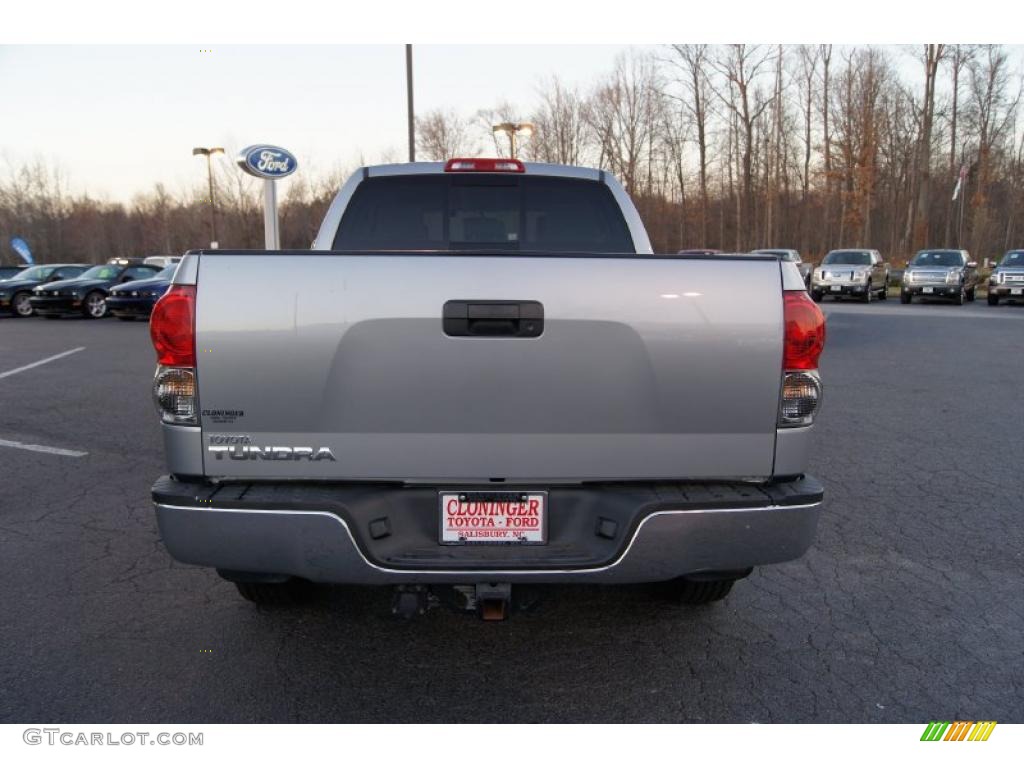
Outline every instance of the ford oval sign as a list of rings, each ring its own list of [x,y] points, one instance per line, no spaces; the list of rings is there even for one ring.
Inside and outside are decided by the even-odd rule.
[[[251,175],[266,179],[278,179],[288,176],[297,169],[297,162],[294,156],[285,149],[270,145],[252,145],[241,150],[237,159],[237,163],[243,170]]]

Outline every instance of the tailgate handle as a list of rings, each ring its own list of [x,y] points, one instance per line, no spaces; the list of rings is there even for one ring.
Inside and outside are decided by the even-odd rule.
[[[544,323],[543,305],[536,301],[451,300],[444,303],[442,316],[444,333],[449,336],[489,338],[498,337],[533,338],[542,335]]]

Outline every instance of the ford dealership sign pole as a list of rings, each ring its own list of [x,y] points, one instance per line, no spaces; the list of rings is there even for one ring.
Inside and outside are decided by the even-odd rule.
[[[241,150],[237,159],[238,166],[249,175],[264,179],[264,202],[265,248],[269,250],[280,250],[280,243],[276,190],[276,180],[288,176],[296,170],[297,162],[294,156],[286,150],[272,145],[251,145]]]

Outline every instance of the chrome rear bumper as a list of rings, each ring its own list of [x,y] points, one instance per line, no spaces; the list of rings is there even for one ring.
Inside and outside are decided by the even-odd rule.
[[[573,561],[564,554],[577,540],[597,535],[588,526],[567,526],[561,543],[552,539],[549,547],[461,546],[410,546],[410,550],[425,551],[421,566],[410,553],[383,559],[375,556],[374,544],[359,528],[362,521],[332,509],[281,509],[169,503],[165,493],[154,492],[157,519],[165,546],[178,561],[233,571],[297,576],[318,582],[364,584],[459,583],[493,581],[520,583],[632,583],[660,581],[703,571],[728,571],[797,559],[813,542],[820,511],[822,490],[813,479],[805,478],[799,494],[773,494],[774,502],[755,506],[712,506],[648,511],[638,507],[631,524],[623,524],[617,541],[607,541],[609,556],[598,562]],[[602,510],[587,510],[597,521]],[[376,507],[378,512],[390,509],[386,503]]]

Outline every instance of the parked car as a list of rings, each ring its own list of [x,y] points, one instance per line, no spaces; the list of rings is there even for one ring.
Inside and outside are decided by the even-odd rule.
[[[811,264],[804,263],[798,251],[793,249],[785,249],[768,248],[752,251],[756,253],[768,254],[778,256],[784,261],[795,263],[797,266],[806,286],[810,285],[810,278],[813,268]]]
[[[43,317],[54,318],[72,314],[80,314],[93,319],[102,318],[107,313],[106,300],[109,290],[115,285],[154,276],[160,270],[155,266],[132,263],[125,264],[119,259],[117,262],[94,266],[72,279],[54,282],[36,287],[30,299],[31,306],[36,313]]]
[[[967,301],[974,301],[976,290],[979,280],[976,262],[972,261],[968,252],[960,249],[927,249],[918,252],[909,263],[903,275],[900,298],[902,303],[909,304],[915,296],[926,298],[942,298],[951,299],[960,306]]]
[[[310,254],[219,250],[187,254],[149,323],[158,362],[153,389],[162,424],[168,472],[152,488],[162,542],[178,561],[213,567],[253,601],[290,600],[310,581],[396,585],[395,610],[409,616],[427,608],[429,585],[459,585],[459,598],[489,618],[504,618],[514,584],[542,582],[605,583],[667,582],[680,600],[694,604],[719,600],[755,566],[799,558],[813,542],[823,487],[804,472],[822,387],[817,369],[825,334],[823,314],[809,298],[795,265],[766,255],[710,256],[655,255],[633,202],[611,174],[595,169],[481,158],[360,168],[334,197]]]
[[[8,266],[0,265],[0,283],[18,274],[26,269],[30,265],[14,265]]]
[[[160,267],[165,267],[178,264],[181,260],[182,256],[150,256],[143,259],[143,263]]]
[[[107,310],[120,320],[129,321],[139,318],[144,319],[149,317],[156,302],[167,290],[177,268],[177,264],[171,264],[150,278],[124,283],[111,288],[107,295],[106,304]]]
[[[1024,250],[1011,250],[1005,254],[990,276],[988,283],[988,304],[994,306],[1002,299],[1014,301],[1024,301]]]
[[[824,295],[830,295],[836,298],[843,296],[855,296],[868,303],[876,297],[882,300],[887,299],[887,289],[889,278],[889,267],[877,250],[869,249],[841,249],[831,251],[826,255],[819,266],[812,271],[810,290],[810,295],[815,302],[821,301]]]
[[[38,286],[62,280],[73,279],[89,268],[86,264],[46,264],[24,268],[15,276],[0,283],[0,312],[9,313],[16,317],[27,317],[33,314],[30,298],[33,290]]]

